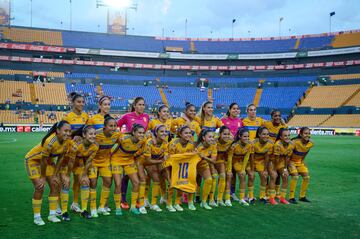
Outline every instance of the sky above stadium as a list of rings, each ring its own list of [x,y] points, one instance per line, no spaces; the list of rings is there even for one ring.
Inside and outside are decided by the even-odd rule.
[[[290,0],[224,0],[220,1],[210,0],[132,0],[132,3],[137,3],[137,10],[129,9],[127,20],[128,34],[135,35],[163,36],[176,37],[185,37],[185,28],[187,28],[187,37],[232,37],[261,37],[279,36],[279,22],[282,17],[280,35],[299,35],[329,32],[329,12],[337,13],[332,17],[332,31],[360,29],[360,0],[304,0],[300,1]],[[70,5],[72,9],[72,30],[96,32],[106,32],[107,26],[107,7],[96,7],[96,0],[11,0],[11,9],[12,25],[31,26],[31,4],[32,6],[32,27],[70,30]]]

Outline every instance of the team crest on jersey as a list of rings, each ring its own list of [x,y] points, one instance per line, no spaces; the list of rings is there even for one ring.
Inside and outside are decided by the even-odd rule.
[[[147,121],[146,117],[143,117],[143,119],[146,123]]]

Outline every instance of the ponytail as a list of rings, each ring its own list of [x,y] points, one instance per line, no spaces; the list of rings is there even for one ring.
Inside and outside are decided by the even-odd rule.
[[[292,138],[292,140],[297,139],[301,139],[301,136],[305,130],[310,130],[310,128],[306,127],[301,127],[299,133],[296,137]]]
[[[54,133],[56,133],[57,130],[62,128],[65,124],[70,124],[67,121],[63,120],[60,121],[54,124],[43,138],[41,142],[41,146],[43,146],[48,137]]]
[[[260,138],[260,134],[265,130],[269,130],[265,127],[262,126],[258,128],[256,132],[256,138]]]
[[[204,140],[203,139],[204,135],[205,137],[207,133],[212,132],[214,132],[208,129],[202,129],[199,136],[198,137],[196,144],[196,146],[197,146],[202,143],[203,143]]]
[[[280,140],[281,137],[284,131],[289,131],[289,129],[285,128],[280,128],[280,129],[277,135],[275,142],[279,140]]]
[[[244,133],[247,133],[245,132],[249,133],[249,130],[243,127],[241,128],[239,128],[235,136],[234,143],[238,142],[240,140]]]
[[[76,136],[84,137],[82,136],[87,133],[90,129],[96,129],[91,125],[84,125],[82,126],[77,130],[72,133],[72,138]]]

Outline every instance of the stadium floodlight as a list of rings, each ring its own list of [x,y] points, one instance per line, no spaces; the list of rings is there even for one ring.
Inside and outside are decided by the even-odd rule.
[[[127,8],[131,6],[132,2],[131,0],[103,0],[104,5],[118,9],[123,9]]]

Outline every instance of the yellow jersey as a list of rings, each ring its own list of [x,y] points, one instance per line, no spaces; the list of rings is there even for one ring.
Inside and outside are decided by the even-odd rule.
[[[217,145],[211,145],[208,147],[204,147],[202,143],[200,143],[197,147],[197,151],[204,155],[204,156],[214,159],[216,159],[217,155]]]
[[[96,155],[98,150],[99,150],[99,146],[95,143],[92,144],[88,146],[86,146],[82,143],[79,145],[78,145],[75,158],[74,167],[75,168],[80,167],[84,167],[87,161],[92,160],[94,159]]]
[[[88,114],[84,112],[83,112],[79,115],[76,114],[72,111],[71,111],[64,116],[62,120],[64,120],[68,122],[70,124],[72,132],[77,130],[81,127],[87,123],[88,119]]]
[[[279,156],[279,158],[277,162],[274,162],[278,165],[285,165],[285,161],[287,157],[291,157],[294,148],[294,144],[290,141],[288,145],[284,145],[281,140],[279,140],[274,144],[274,148],[273,153],[274,157]]]
[[[100,129],[104,127],[104,115],[103,115],[99,113],[94,115],[89,119],[90,120],[86,123],[89,125],[92,125],[96,130]]]
[[[255,120],[250,120],[250,118],[246,117],[248,118],[244,118],[243,121],[244,128],[248,129],[249,131],[249,136],[250,140],[251,140],[255,139],[256,135],[256,132],[259,127],[263,125],[265,121],[260,117],[256,117]]]
[[[256,161],[263,160],[265,159],[265,155],[272,155],[273,151],[273,144],[270,140],[265,143],[264,144],[260,143],[259,139],[255,139],[253,143],[253,150],[254,158]]]
[[[217,156],[216,161],[217,163],[221,163],[227,161],[228,157],[228,153],[233,141],[231,140],[230,140],[226,142],[222,143],[218,140],[217,141]]]
[[[148,130],[150,130],[153,134],[154,132],[154,131],[157,125],[165,125],[166,129],[167,136],[167,140],[168,140],[170,135],[172,123],[172,119],[167,119],[166,122],[161,122],[159,119],[155,118],[156,119],[152,119],[149,123],[148,126]]]
[[[112,164],[123,165],[127,165],[134,164],[135,160],[136,157],[141,155],[143,152],[146,141],[144,140],[139,141],[135,143],[132,140],[132,136],[128,134],[122,136],[119,140],[118,146],[116,150],[112,154],[111,158],[111,162]]]
[[[210,130],[214,132],[217,131],[215,130],[219,128],[224,125],[223,124],[219,118],[212,116],[210,120],[208,120],[204,118],[202,121],[200,116],[196,116],[195,119],[195,121],[197,121],[201,128],[201,129],[205,129]]]
[[[169,154],[176,154],[191,153],[195,151],[195,144],[191,141],[188,142],[185,147],[182,145],[179,138],[174,138],[169,144]]]
[[[93,160],[93,166],[98,167],[106,167],[110,165],[111,151],[111,150],[116,143],[118,143],[119,138],[122,134],[119,132],[115,132],[110,136],[108,137],[104,134],[103,129],[99,129],[100,130],[97,130],[96,139],[96,143],[97,143],[99,148]]]
[[[62,143],[59,142],[56,133],[52,133],[45,141],[43,146],[42,147],[40,143],[34,147],[26,154],[25,159],[27,161],[31,161],[40,162],[43,156],[44,157],[50,158],[50,162],[48,162],[48,164],[52,163],[56,163],[56,160],[66,152],[68,148],[70,140]]]
[[[229,151],[229,158],[231,158],[233,163],[238,162],[242,162],[244,159],[246,155],[246,154],[253,153],[253,145],[249,143],[248,143],[244,145],[240,142],[235,142],[237,143],[232,144]]]
[[[145,145],[144,151],[143,155],[146,157],[151,157],[151,159],[156,160],[160,160],[162,159],[169,154],[168,143],[163,141],[161,145],[157,145],[155,144],[153,139],[148,139]]]
[[[188,123],[183,117],[178,117],[172,121],[171,131],[172,133],[176,133],[176,131],[180,128],[185,125],[188,125],[192,132],[193,137],[192,138],[193,141],[194,139],[195,132],[198,137],[200,134],[201,130],[200,126],[197,121],[194,120]]]
[[[305,144],[303,144],[301,139],[297,138],[297,139],[292,140],[294,147],[293,152],[290,159],[294,164],[301,164],[306,156],[310,150],[314,145],[314,144],[311,140]]]
[[[270,140],[274,143],[275,143],[277,135],[278,135],[280,129],[282,128],[286,128],[288,127],[285,123],[285,125],[280,124],[278,125],[274,125],[272,121],[265,121],[263,125],[265,127],[269,130],[269,132]]]

